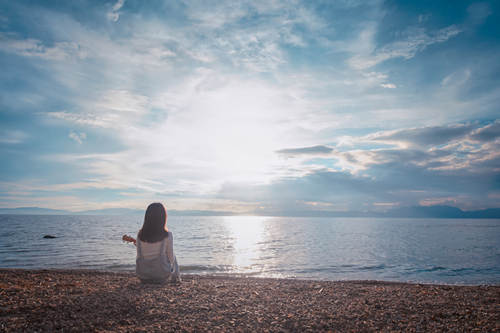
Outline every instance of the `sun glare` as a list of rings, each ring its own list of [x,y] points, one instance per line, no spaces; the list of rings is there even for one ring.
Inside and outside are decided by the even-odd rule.
[[[220,182],[249,182],[266,183],[273,177],[273,171],[281,161],[275,152],[290,143],[284,142],[283,134],[286,130],[283,123],[291,111],[284,102],[283,93],[263,83],[253,83],[235,82],[227,85],[210,88],[205,87],[200,91],[195,91],[184,114],[174,115],[168,119],[164,132],[170,140],[158,140],[162,142],[183,142],[182,156],[196,156],[203,165],[199,165],[207,168],[212,176],[216,176]],[[175,133],[169,129],[181,127],[185,130],[177,133],[177,138],[172,137]]]

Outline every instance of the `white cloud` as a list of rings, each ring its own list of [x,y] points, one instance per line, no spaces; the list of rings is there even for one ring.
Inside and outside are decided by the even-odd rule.
[[[126,149],[118,153],[104,154],[61,156],[56,160],[76,166],[114,183],[122,181],[125,187],[138,188],[151,192],[178,191],[202,194],[213,193],[225,181],[267,182],[282,175],[285,162],[273,152],[293,142],[299,142],[302,137],[294,132],[294,124],[289,122],[290,118],[299,117],[304,110],[291,96],[300,96],[301,91],[279,84],[273,85],[264,81],[229,75],[225,76],[213,71],[201,71],[192,77],[148,100],[136,96],[132,98],[127,94],[117,93],[103,94],[118,99],[131,100],[128,105],[139,105],[138,112],[122,112],[122,103],[106,105],[100,113],[80,112],[50,112],[49,116],[73,123],[108,128]],[[158,116],[163,113],[157,109],[163,110],[165,116],[155,121],[142,122],[140,117]],[[149,107],[156,109],[155,113],[149,113]],[[102,106],[101,99],[94,104]],[[143,109],[145,103],[151,106]]]
[[[456,71],[448,75],[441,81],[441,85],[456,88],[463,86],[470,78],[472,73],[470,69],[462,69],[458,71]]]
[[[52,46],[46,46],[42,41],[35,39],[17,39],[0,34],[0,50],[16,54],[27,57],[34,57],[54,61],[68,60],[73,58],[82,59],[86,57],[87,53],[82,49],[78,43],[72,42],[57,42]]]
[[[216,59],[224,64],[231,63],[236,67],[258,72],[268,72],[275,71],[279,66],[287,63],[286,52],[282,51],[284,45],[292,45],[296,47],[307,47],[307,42],[303,37],[303,28],[307,31],[320,31],[326,25],[323,19],[307,7],[298,3],[259,1],[220,1],[216,3],[192,2],[186,3],[186,12],[190,20],[190,27],[180,34],[174,32],[176,42],[187,52],[204,61]],[[247,24],[255,19],[255,14],[259,15],[256,24]],[[202,43],[196,42],[198,37]],[[300,25],[300,29],[295,28]]]
[[[428,21],[432,16],[431,12],[426,14],[420,14],[418,17],[418,23],[424,23]]]
[[[376,49],[373,41],[374,35],[371,30],[367,30],[370,32],[367,36],[366,31],[361,31],[360,40],[365,40],[365,49],[361,52],[355,55],[348,60],[349,65],[356,69],[366,69],[374,66],[384,61],[395,58],[411,59],[418,53],[423,51],[429,46],[438,43],[442,43],[459,34],[464,30],[455,25],[451,25],[447,27],[434,32],[428,33],[422,28],[409,28],[406,32],[407,38],[393,42]]]
[[[69,191],[81,189],[124,189],[124,183],[115,183],[102,179],[84,179],[80,181],[71,183],[48,183],[46,179],[41,179],[39,180],[24,180],[20,182],[0,182],[0,187],[2,191],[15,192],[19,194],[28,196],[33,194],[35,192],[48,192]]]
[[[55,111],[57,112],[53,112],[41,113],[41,115],[45,115],[48,117],[62,120],[70,122],[75,124],[82,125],[86,125],[96,127],[110,128],[116,126],[120,124],[120,117],[116,114],[99,114],[87,112],[81,112]]]
[[[128,90],[108,90],[96,94],[95,100],[83,100],[79,101],[79,108],[71,112],[67,110],[42,113],[41,114],[48,117],[62,120],[79,125],[107,128],[119,128],[131,126],[143,116],[150,111],[151,105],[148,97],[140,94],[135,94]]]
[[[419,204],[422,206],[446,205],[456,206],[459,201],[465,201],[463,200],[468,198],[444,197],[439,197],[435,198],[433,197],[431,198],[426,198],[419,201]]]
[[[120,16],[119,11],[121,9],[125,2],[125,0],[118,0],[113,6],[111,10],[107,13],[107,17],[110,21],[117,22]]]
[[[2,130],[4,131],[0,131],[0,143],[3,144],[18,144],[23,142],[29,137],[28,134],[22,131],[18,130]]]
[[[382,83],[380,86],[384,88],[393,89],[397,88],[397,86],[395,84],[391,83]]]
[[[71,131],[68,136],[71,139],[78,143],[78,144],[82,144],[85,139],[87,138],[86,133],[82,132],[77,132]]]
[[[457,140],[461,140],[476,127],[474,124],[468,123],[466,124],[457,124],[446,126],[434,126],[410,128],[377,132],[366,136],[361,140],[364,140],[395,145],[401,147],[428,147],[437,146]]]
[[[126,112],[143,113],[147,111],[149,106],[149,97],[142,95],[133,93],[127,90],[108,90],[103,93],[96,102],[89,105],[89,109],[105,110],[121,112]]]

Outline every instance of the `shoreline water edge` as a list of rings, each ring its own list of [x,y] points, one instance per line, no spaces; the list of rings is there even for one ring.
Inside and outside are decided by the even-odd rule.
[[[495,332],[500,331],[500,285],[486,285],[466,286],[374,281],[333,281],[247,277],[235,277],[185,274],[181,283],[160,285],[142,284],[133,273],[89,270],[33,270],[0,268],[0,330],[5,332],[28,331],[106,331],[120,332],[137,331],[287,331],[474,331]]]

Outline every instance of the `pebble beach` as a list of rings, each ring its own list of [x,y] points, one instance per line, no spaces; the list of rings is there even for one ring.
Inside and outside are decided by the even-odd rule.
[[[490,332],[500,332],[500,285],[464,286],[398,283],[370,281],[318,281],[287,279],[249,278],[184,275],[181,283],[156,285],[152,284],[142,284],[133,273],[121,273],[78,270],[30,270],[4,269],[0,272],[0,332],[36,331],[51,332],[57,331],[76,332],[146,332],[255,331],[300,332],[308,331],[377,332],[403,331],[414,332],[437,331],[469,332],[473,331]]]

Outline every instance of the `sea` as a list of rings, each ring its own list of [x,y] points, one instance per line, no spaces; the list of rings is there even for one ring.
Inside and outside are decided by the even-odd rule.
[[[174,236],[174,249],[182,274],[188,274],[328,280],[372,280],[466,285],[500,284],[500,219],[327,218],[312,217],[212,216],[168,216],[168,227]],[[143,216],[0,215],[0,268],[49,269],[91,269],[109,271],[135,271],[136,246],[122,241],[122,235],[127,234],[135,237],[143,222]],[[43,235],[52,235],[58,238],[46,239]]]

